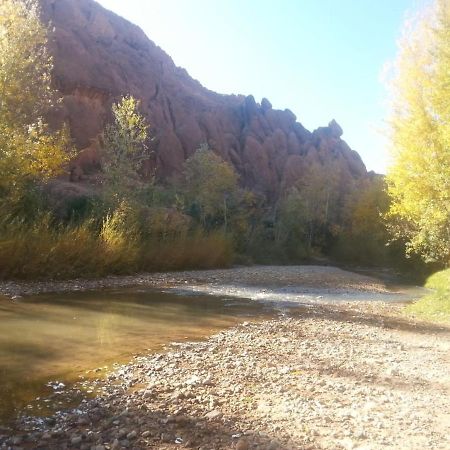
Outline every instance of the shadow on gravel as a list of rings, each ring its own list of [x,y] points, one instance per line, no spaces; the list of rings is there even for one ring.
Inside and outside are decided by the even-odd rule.
[[[435,392],[437,388],[445,390],[447,386],[443,383],[439,383],[435,382],[431,384],[424,378],[422,379],[418,378],[405,380],[400,377],[402,376],[388,375],[378,375],[372,374],[369,376],[365,372],[358,370],[349,370],[342,367],[338,367],[332,366],[332,360],[328,360],[322,369],[308,371],[319,376],[329,376],[331,371],[333,377],[340,378],[344,378],[363,385],[383,387],[387,389],[407,392],[415,389],[419,389],[423,392]],[[307,368],[302,370],[308,372]]]
[[[320,448],[318,444],[311,442],[299,445],[292,442],[284,445],[279,436],[248,431],[248,424],[242,423],[237,418],[207,420],[203,417],[185,416],[180,413],[177,417],[170,416],[170,412],[162,410],[148,410],[137,401],[131,401],[127,403],[128,414],[115,415],[106,407],[97,407],[88,415],[76,415],[69,421],[64,431],[50,428],[45,435],[41,432],[25,434],[19,433],[15,436],[22,435],[21,448],[26,449],[71,450],[87,448],[101,448],[142,450],[152,448],[171,450],[186,448],[223,450],[227,449],[290,450],[294,449],[315,450]],[[0,448],[7,448],[13,441],[7,438],[2,441],[0,428]],[[288,442],[290,437],[283,433],[283,441]],[[102,430],[94,433],[90,430]]]
[[[378,314],[365,311],[349,310],[340,310],[333,305],[316,305],[314,309],[305,307],[303,308],[295,308],[291,309],[289,315],[296,318],[307,317],[315,317],[319,316],[329,320],[366,325],[378,328],[390,329],[395,330],[411,332],[421,334],[450,334],[450,327],[448,326],[423,322],[414,322],[409,319]]]

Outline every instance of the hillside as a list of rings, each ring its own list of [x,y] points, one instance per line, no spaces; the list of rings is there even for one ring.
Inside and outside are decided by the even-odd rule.
[[[341,139],[342,129],[334,120],[326,127],[320,128],[311,133],[302,126],[290,110],[275,110],[266,98],[258,104],[252,96],[221,95],[208,90],[181,68],[177,67],[170,57],[146,36],[141,29],[90,0],[41,0],[44,19],[52,24],[51,49],[54,59],[54,83],[64,98],[62,109],[52,112],[54,122],[67,121],[80,153],[71,168],[71,181],[81,181],[99,166],[94,140],[110,118],[111,104],[125,94],[130,94],[141,100],[141,108],[151,125],[153,156],[152,160],[145,163],[149,174],[154,169],[161,180],[180,172],[184,162],[202,143],[206,143],[238,170],[242,184],[266,196],[269,200],[277,198],[280,192],[302,177],[312,165],[333,167],[340,173],[344,189],[353,181],[366,177],[367,171],[359,155]]]

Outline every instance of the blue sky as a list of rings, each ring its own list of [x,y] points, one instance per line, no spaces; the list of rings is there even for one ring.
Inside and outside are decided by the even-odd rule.
[[[344,129],[344,138],[352,148],[358,151],[369,169],[384,173],[388,162],[387,144],[383,136],[387,93],[381,79],[384,65],[395,57],[397,49],[396,45],[405,16],[422,4],[420,0],[169,0],[100,0],[101,4],[140,26],[150,38],[173,58],[176,64],[185,68],[207,88],[226,94],[253,94],[258,102],[266,96],[276,108],[292,110],[303,125],[311,130],[324,125],[334,118]]]

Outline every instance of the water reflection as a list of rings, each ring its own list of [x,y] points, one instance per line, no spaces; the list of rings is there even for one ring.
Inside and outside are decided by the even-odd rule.
[[[0,298],[0,420],[6,421],[37,396],[50,394],[53,388],[44,386],[52,379],[71,383],[88,370],[118,361],[126,361],[136,354],[159,349],[167,342],[199,339],[216,331],[233,325],[247,317],[268,317],[271,313],[260,304],[250,301],[203,296],[182,296],[148,290],[129,289],[63,294],[41,295],[14,302]]]

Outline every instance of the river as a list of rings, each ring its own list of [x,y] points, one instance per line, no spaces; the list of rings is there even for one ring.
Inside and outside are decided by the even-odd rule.
[[[183,272],[168,274],[142,275],[135,277],[104,280],[104,285],[115,283],[135,283],[134,287],[118,286],[99,289],[101,281],[56,283],[17,284],[11,296],[11,283],[4,283],[1,292],[10,294],[9,298],[0,296],[0,425],[10,422],[21,413],[28,415],[46,415],[79,403],[82,399],[92,395],[92,380],[102,377],[118,364],[130,362],[134,356],[163,351],[169,343],[204,339],[214,333],[243,321],[262,320],[280,313],[293,313],[293,308],[346,301],[357,302],[406,302],[423,295],[423,289],[412,286],[388,285],[377,279],[331,267],[313,266],[258,266],[223,270]],[[45,288],[66,290],[60,293],[33,293]],[[72,290],[92,285],[91,290],[80,291]]]
[[[87,379],[101,376],[113,367],[114,363],[127,362],[136,355],[162,350],[171,342],[202,339],[217,331],[234,325],[247,319],[267,318],[274,313],[268,307],[256,302],[232,298],[201,295],[177,295],[144,288],[122,288],[122,289],[28,296],[14,301],[0,297],[0,422],[6,423],[22,412],[34,415],[44,415],[79,401],[91,392],[80,390],[65,390],[65,386]],[[72,393],[69,398],[66,391]],[[74,391],[80,395],[74,397]]]

